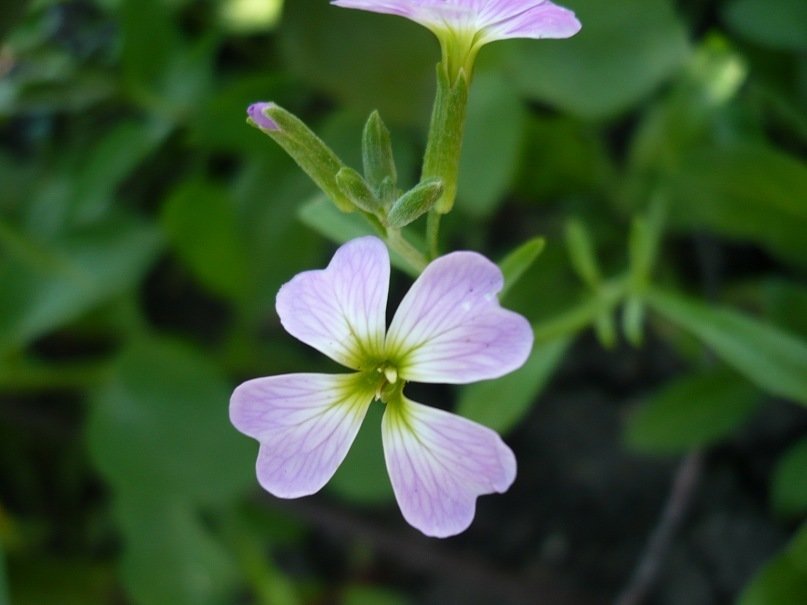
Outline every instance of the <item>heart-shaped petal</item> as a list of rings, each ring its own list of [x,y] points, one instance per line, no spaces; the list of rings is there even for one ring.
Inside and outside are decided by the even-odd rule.
[[[347,454],[373,397],[372,389],[368,390],[358,374],[344,375],[310,374],[301,373],[260,378],[248,381],[236,388],[230,401],[230,420],[238,430],[258,440],[261,444],[257,464],[257,474],[260,484],[273,495],[285,498],[294,498],[312,494],[320,490],[333,475]]]
[[[302,272],[282,286],[277,296],[276,307],[283,326],[292,335],[350,369],[362,369],[370,359],[376,361],[382,356],[386,321],[386,307],[390,270],[389,255],[383,242],[375,237],[364,237],[350,241],[339,248],[326,269]]]
[[[387,355],[396,364],[399,375],[407,380],[434,383],[465,383],[499,377],[520,367],[526,360],[532,347],[533,335],[531,327],[525,318],[500,306],[497,296],[503,285],[502,273],[496,265],[481,255],[473,252],[455,252],[434,260],[415,282],[402,301],[391,323],[387,337]]]
[[[483,426],[453,414],[413,402],[403,398],[388,404],[382,422],[382,433],[386,463],[395,495],[402,513],[407,522],[428,536],[445,537],[457,534],[465,530],[474,519],[476,498],[484,494],[506,491],[515,479],[516,465],[514,454],[495,432]]]

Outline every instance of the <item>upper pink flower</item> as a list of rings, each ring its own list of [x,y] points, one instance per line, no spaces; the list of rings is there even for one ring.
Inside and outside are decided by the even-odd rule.
[[[511,38],[567,38],[578,32],[581,27],[573,12],[546,0],[332,0],[333,5],[401,16],[427,27],[440,37],[446,32],[457,34],[471,34],[478,46],[497,40]]]
[[[466,530],[473,518],[477,496],[507,490],[516,476],[515,455],[494,431],[458,416],[411,401],[402,393],[406,381],[460,384],[502,376],[520,367],[529,355],[533,338],[530,325],[522,316],[501,308],[496,297],[504,282],[499,267],[474,252],[455,252],[432,261],[411,287],[386,330],[386,308],[390,269],[387,247],[376,237],[363,237],[341,246],[326,269],[301,273],[281,288],[275,305],[286,331],[355,372],[348,374],[289,374],[249,380],[238,387],[231,398],[230,417],[237,429],[261,442],[256,471],[262,487],[279,497],[293,498],[315,493],[327,483],[345,457],[371,402],[376,398],[387,404],[381,426],[386,464],[397,501],[406,520],[427,535],[443,538]]]

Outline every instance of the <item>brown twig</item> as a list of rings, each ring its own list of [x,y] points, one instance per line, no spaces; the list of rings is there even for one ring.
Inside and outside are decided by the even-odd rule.
[[[614,603],[616,605],[639,605],[645,600],[656,581],[663,562],[667,555],[673,540],[685,516],[694,495],[703,465],[703,456],[700,451],[696,451],[683,458],[676,471],[669,497],[657,524],[651,535],[628,584],[618,596]]]

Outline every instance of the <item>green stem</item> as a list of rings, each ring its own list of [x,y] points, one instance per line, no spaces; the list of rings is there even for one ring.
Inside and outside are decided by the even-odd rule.
[[[429,259],[435,259],[439,254],[439,232],[441,216],[437,211],[430,211],[427,217],[426,234]]]
[[[405,239],[399,230],[393,229],[387,229],[386,241],[391,250],[400,255],[412,268],[417,276],[424,270],[428,263],[428,259],[410,243]]]

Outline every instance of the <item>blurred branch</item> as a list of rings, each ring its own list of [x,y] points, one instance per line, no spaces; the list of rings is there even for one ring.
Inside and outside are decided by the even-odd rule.
[[[512,574],[495,568],[484,561],[465,553],[458,552],[430,539],[390,529],[360,516],[310,500],[283,501],[271,498],[271,505],[299,518],[314,528],[340,539],[348,539],[365,543],[379,555],[392,560],[411,571],[448,579],[453,583],[494,597],[497,603],[533,605],[538,602],[547,605],[602,605],[605,601],[598,597],[565,585],[554,571],[531,568],[529,575]]]
[[[614,601],[615,605],[638,605],[644,601],[658,578],[659,572],[677,532],[681,525],[694,495],[702,471],[703,455],[699,450],[687,455],[678,466],[667,502],[656,526],[652,533],[627,586]]]

